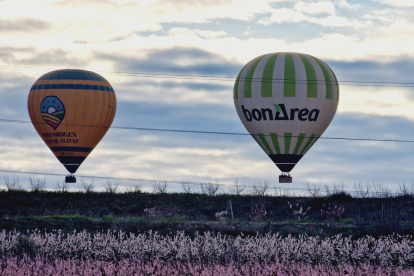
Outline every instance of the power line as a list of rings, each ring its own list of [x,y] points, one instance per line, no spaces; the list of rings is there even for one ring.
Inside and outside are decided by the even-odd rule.
[[[247,133],[222,132],[206,131],[184,130],[170,129],[150,128],[128,127],[122,127],[114,126],[113,128],[119,129],[136,130],[149,131],[172,132],[186,133],[205,134],[211,134],[228,135],[247,136],[251,136],[251,134]],[[412,143],[414,143],[414,140],[409,140],[387,139],[380,139],[362,138],[358,138],[336,137],[319,137],[319,139],[334,140],[360,141],[386,142]],[[293,135],[291,136],[296,138],[300,136]],[[271,135],[263,135],[271,137]],[[312,138],[310,137],[303,137],[306,138]]]
[[[234,76],[225,76],[203,75],[176,74],[162,73],[138,72],[127,72],[95,71],[100,73],[110,75],[131,76],[147,78],[154,78],[177,79],[175,78],[184,79],[198,79],[222,81],[230,81],[234,82],[237,78]],[[362,81],[346,80],[344,81],[338,81],[341,85],[348,86],[364,86],[387,87],[414,87],[414,82],[397,82],[375,81]],[[268,79],[268,80],[261,78],[240,78],[241,80],[245,80],[253,82],[261,82],[284,83],[299,83],[326,84],[328,81],[308,80],[278,79]],[[31,67],[19,66],[21,67],[13,66],[0,66],[0,69],[7,70],[32,70],[36,71],[55,70],[54,68],[47,68]],[[331,81],[332,84],[337,82]]]
[[[205,185],[212,182],[205,182],[183,181],[165,180],[155,179],[133,178],[126,178],[114,177],[102,176],[80,175],[76,175],[76,177],[85,178],[107,179],[114,180],[125,181],[146,182],[150,183],[159,182],[164,182],[170,184],[195,185]],[[8,173],[25,174],[37,175],[60,176],[67,176],[67,174],[48,173],[38,172],[23,171],[9,170],[0,169],[0,172]],[[221,186],[226,187],[236,187],[236,185],[232,185],[227,183],[218,183],[214,182],[213,185]],[[279,189],[300,190],[304,188],[298,188],[290,187],[292,188],[284,187],[274,187]],[[250,185],[243,184],[239,184],[238,187],[250,187]]]
[[[169,132],[183,133],[204,134],[228,135],[243,136],[251,136],[251,134],[247,133],[228,132],[210,131],[186,130],[175,129],[155,128],[134,127],[116,126],[111,126],[110,128],[115,129],[127,130],[146,131]],[[332,140],[358,141],[383,142],[413,143],[414,143],[414,140],[387,139],[360,138],[338,137],[319,137],[319,139]],[[0,119],[0,122],[9,123],[24,123],[22,124],[33,123],[30,121],[24,120],[4,119]],[[72,126],[85,127],[108,128],[103,126],[80,125],[68,124],[62,124],[60,125]],[[291,136],[296,138],[300,136],[293,135]],[[272,136],[264,134],[264,136]],[[303,137],[306,138],[313,138],[311,137]]]
[[[226,183],[210,182],[178,181],[171,181],[155,179],[129,178],[112,177],[104,176],[78,175],[76,177],[84,178],[114,180],[124,181],[145,182],[149,183],[164,182],[170,184],[190,185],[201,186],[210,184],[222,187],[233,188],[251,188],[255,186],[255,184],[230,184]],[[270,187],[270,183],[267,190],[291,191],[291,190],[302,191],[320,191],[323,189],[321,187],[317,188],[310,188],[288,187],[276,186]],[[25,174],[36,175],[59,176],[66,176],[66,174],[49,173],[39,172],[18,171],[14,170],[8,170],[0,169],[0,172],[6,173]],[[401,193],[396,192],[392,192],[387,189],[383,191],[369,191],[366,193],[372,194],[379,194],[400,195]],[[357,195],[361,193],[361,191],[355,190],[345,190],[343,188],[337,191],[344,192],[357,194]],[[260,183],[256,186],[260,187]],[[332,190],[333,193],[337,192]],[[365,193],[363,190],[362,193]]]

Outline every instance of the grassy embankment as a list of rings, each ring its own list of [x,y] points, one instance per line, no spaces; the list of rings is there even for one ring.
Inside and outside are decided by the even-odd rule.
[[[298,234],[329,236],[340,233],[357,237],[368,234],[376,236],[396,233],[405,234],[412,233],[414,228],[414,198],[409,196],[381,198],[354,198],[344,193],[326,197],[276,197],[272,196],[228,195],[209,196],[200,194],[160,194],[138,193],[108,193],[96,192],[84,193],[56,192],[0,191],[0,229],[25,231],[36,229],[44,230],[61,229],[65,232],[86,230],[92,231],[112,229],[136,233],[155,229],[164,235],[181,229],[192,236],[195,232],[210,231],[233,235],[243,233],[251,236],[257,233],[278,232],[283,235]],[[215,214],[226,210],[227,214],[218,219]]]

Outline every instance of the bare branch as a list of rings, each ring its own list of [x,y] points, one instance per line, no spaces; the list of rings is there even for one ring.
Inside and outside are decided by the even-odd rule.
[[[245,186],[243,186],[239,184],[237,179],[236,178],[234,185],[230,186],[229,189],[231,194],[241,195],[244,191],[246,189]]]
[[[307,182],[307,188],[306,186],[307,191],[311,196],[312,197],[316,197],[320,196],[321,190],[322,188],[320,184],[311,183]]]
[[[399,184],[400,191],[400,195],[405,196],[410,196],[414,194],[414,185],[412,182],[411,185],[408,185],[403,182]]]
[[[163,194],[167,193],[168,185],[167,181],[155,181],[152,183],[152,187],[153,193],[159,194]]]
[[[269,188],[270,185],[268,181],[267,180],[262,182],[260,181],[252,182],[254,183],[250,186],[252,193],[252,195],[259,196],[264,196]]]
[[[332,192],[333,194],[337,194],[344,193],[345,192],[344,187],[344,183],[343,181],[339,183],[334,183],[333,185]]]
[[[69,188],[69,183],[67,183],[64,181],[62,181],[62,182],[58,180],[54,185],[55,190],[62,192],[67,192]]]
[[[139,183],[135,183],[131,186],[128,186],[126,190],[126,192],[131,193],[142,193],[142,188],[140,184]]]
[[[4,182],[7,190],[9,191],[13,191],[22,190],[22,186],[19,178],[15,176],[14,175],[12,179],[11,180],[8,176],[4,176]]]
[[[30,189],[33,191],[41,191],[45,189],[46,187],[46,179],[44,177],[42,178],[38,176],[34,177],[29,177],[29,178]]]
[[[104,185],[105,192],[110,193],[116,193],[117,188],[118,189],[120,182],[118,181],[114,182],[107,180],[105,184]]]
[[[292,195],[289,192],[289,190],[281,187],[276,187],[276,184],[275,186],[275,196],[280,197],[289,197]]]
[[[367,182],[365,185],[365,190],[361,183],[355,183],[354,186],[355,193],[357,197],[364,198],[368,196],[370,192],[370,186]]]
[[[85,181],[87,180],[82,179],[81,182],[80,187],[79,187],[81,191],[86,192],[84,193],[88,193],[92,192],[95,187],[94,181],[93,177],[90,182]]]
[[[200,189],[202,194],[206,194],[210,196],[215,196],[220,189],[220,186],[211,182],[207,182],[209,183],[204,183],[200,185]]]
[[[185,193],[190,194],[194,193],[194,192],[196,188],[196,186],[192,183],[182,181],[181,184],[182,188],[184,192]]]
[[[373,185],[373,189],[371,193],[372,195],[372,197],[381,198],[386,198],[390,196],[390,191],[387,186],[384,185],[384,183],[378,182],[374,182]]]
[[[324,186],[326,196],[331,196],[333,193],[330,188],[326,183]]]

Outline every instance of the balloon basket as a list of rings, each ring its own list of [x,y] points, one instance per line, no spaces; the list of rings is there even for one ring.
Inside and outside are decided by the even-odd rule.
[[[282,173],[279,177],[279,183],[292,183],[292,177],[288,174],[286,174]]]
[[[65,177],[65,183],[76,183],[76,177],[73,175],[69,175]]]

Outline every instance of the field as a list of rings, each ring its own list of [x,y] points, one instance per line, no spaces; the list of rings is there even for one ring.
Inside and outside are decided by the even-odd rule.
[[[287,197],[240,195],[172,194],[89,192],[12,191],[0,191],[0,226],[1,230],[0,241],[2,259],[1,274],[8,275],[301,275],[414,275],[414,242],[411,235],[414,225],[414,198],[409,195],[395,197],[355,198],[343,192],[324,197]]]
[[[397,235],[377,238],[367,237],[354,240],[338,235],[323,239],[301,235],[297,238],[290,236],[284,238],[277,234],[258,235],[251,237],[241,235],[236,237],[209,233],[197,234],[192,238],[182,232],[171,235],[162,236],[152,231],[137,235],[124,233],[123,231],[110,231],[91,234],[86,231],[64,234],[60,231],[42,233],[38,231],[29,232],[26,236],[16,232],[7,233],[3,231],[0,235],[0,250],[3,257],[0,272],[4,275],[53,275],[57,274],[70,275],[301,275],[397,275],[413,275],[414,271],[410,268],[414,263],[414,244],[410,237]]]

